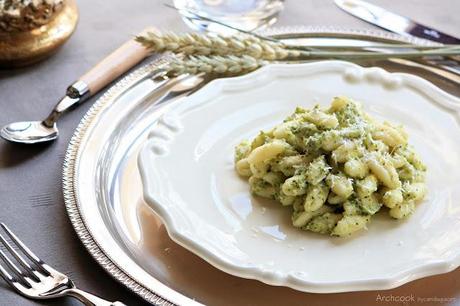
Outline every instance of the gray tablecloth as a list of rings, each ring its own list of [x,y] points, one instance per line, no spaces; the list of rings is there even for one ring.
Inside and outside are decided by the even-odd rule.
[[[97,96],[66,116],[59,122],[60,136],[56,142],[47,145],[23,146],[0,141],[0,220],[7,223],[36,253],[59,270],[69,275],[80,287],[112,300],[121,300],[130,305],[147,305],[142,300],[109,277],[90,256],[79,241],[66,215],[61,188],[61,169],[67,143],[82,116]],[[47,60],[33,66],[16,70],[0,71],[0,125],[19,120],[43,118],[59,98],[70,83],[132,35],[150,24],[163,29],[179,31],[188,30],[175,12],[162,6],[163,0],[135,0],[125,1],[79,0],[80,22],[74,35],[58,53]],[[364,29],[373,27],[346,14],[337,8],[331,0],[287,0],[285,9],[280,16],[278,25],[330,25]],[[459,34],[460,24],[460,2],[451,0],[410,0],[402,1],[381,0],[372,2],[452,34]],[[460,273],[458,269],[453,272],[423,280],[422,286],[426,286],[428,296],[434,296],[439,292],[448,298],[455,297],[449,304],[460,304]],[[24,299],[10,290],[4,282],[0,281],[0,305],[80,305],[69,298],[51,302],[36,302]],[[366,298],[362,304],[393,304]],[[398,294],[412,294],[403,287]],[[442,305],[438,302],[426,302],[422,305]],[[320,305],[320,299],[315,299],[313,305]]]

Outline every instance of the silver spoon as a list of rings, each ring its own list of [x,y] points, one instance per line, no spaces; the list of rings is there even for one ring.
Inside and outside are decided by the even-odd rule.
[[[81,103],[87,99],[90,95],[90,93],[88,85],[82,81],[77,81],[67,89],[67,93],[54,108],[45,120],[41,121],[26,121],[10,123],[2,128],[0,132],[1,137],[9,141],[30,144],[50,141],[56,139],[59,133],[57,127],[57,121],[64,112]]]
[[[32,121],[14,122],[3,127],[0,132],[0,136],[5,139],[12,142],[29,144],[45,142],[51,141],[57,138],[59,134],[57,126],[57,121],[63,113],[69,110],[85,101],[115,79],[148,56],[148,50],[142,46],[133,39],[131,39],[105,58],[94,67],[87,72],[68,88],[66,94],[57,104],[47,118],[42,121]]]

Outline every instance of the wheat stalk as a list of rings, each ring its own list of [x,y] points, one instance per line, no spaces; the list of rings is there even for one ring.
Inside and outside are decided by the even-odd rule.
[[[190,56],[185,59],[176,59],[171,61],[167,68],[168,75],[173,76],[184,74],[197,74],[201,73],[231,76],[238,75],[250,72],[267,63],[266,61],[245,55],[239,57],[231,55],[225,56],[215,55],[207,56],[199,55],[197,56]]]
[[[397,52],[382,53],[365,51],[327,51],[327,46],[322,49],[318,48],[312,48],[305,46],[291,46],[269,41],[262,40],[256,36],[241,34],[229,36],[189,33],[182,34],[168,33],[164,34],[152,32],[148,32],[140,36],[135,39],[153,52],[163,52],[167,51],[186,55],[217,55],[224,56],[229,55],[238,56],[247,55],[257,59],[272,61],[281,60],[294,60],[328,58],[332,58],[348,60],[367,59],[379,59],[395,57],[402,58],[413,58],[436,55],[450,56],[455,55],[460,55],[460,45],[433,47],[427,50],[420,50]]]
[[[268,62],[283,61],[297,61],[321,59],[335,59],[350,60],[400,58],[413,58],[431,55],[446,56],[460,54],[460,45],[455,45],[432,47],[428,49],[390,52],[389,53],[371,52],[366,50],[354,51],[357,49],[335,51],[324,48],[313,48],[305,46],[298,46],[286,45],[281,42],[271,41],[257,35],[250,35],[245,33],[229,36],[191,33],[177,34],[171,32],[162,33],[147,31],[135,39],[142,44],[152,52],[171,52],[182,56],[173,61],[168,69],[168,75],[177,75],[186,73],[193,74],[201,73],[227,75],[234,75],[243,74],[254,70]]]
[[[287,49],[281,44],[262,40],[253,36],[241,34],[232,36],[214,35],[191,33],[178,34],[172,33],[156,33],[151,31],[139,36],[135,39],[153,52],[163,52],[168,51],[176,53],[181,53],[185,55],[218,55],[223,56],[227,55],[240,56],[247,55],[256,59],[271,60],[280,60],[290,58],[297,58],[302,56],[307,56],[309,52],[302,50]]]

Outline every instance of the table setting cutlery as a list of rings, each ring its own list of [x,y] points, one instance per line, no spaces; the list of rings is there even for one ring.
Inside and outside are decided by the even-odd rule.
[[[335,0],[335,4],[343,10],[351,15],[389,31],[403,35],[413,36],[444,44],[460,44],[460,39],[430,27],[418,23],[408,18],[398,15],[387,10],[361,0]],[[460,65],[458,61],[453,58],[448,59],[435,57],[425,60],[425,62],[434,66],[439,66],[460,75]]]
[[[458,255],[438,256],[435,265],[430,261],[439,249],[447,250],[456,244],[452,229],[457,212],[448,212],[441,204],[438,215],[450,220],[440,225],[433,219],[423,229],[446,234],[445,240],[433,247],[430,239],[410,238],[408,233],[420,230],[417,222],[385,228],[378,218],[364,236],[335,243],[285,230],[284,219],[275,219],[273,207],[257,202],[234,174],[230,154],[236,141],[262,130],[261,126],[285,116],[287,105],[295,110],[296,99],[307,92],[312,101],[320,102],[342,93],[358,97],[376,116],[393,117],[409,126],[410,134],[435,174],[440,164],[455,163],[454,159],[435,161],[435,153],[425,148],[426,143],[447,131],[440,145],[456,152],[455,134],[457,129],[450,116],[457,116],[460,78],[456,69],[460,46],[458,39],[361,1],[336,0],[336,4],[359,13],[380,26],[383,15],[406,20],[407,27],[398,33],[325,27],[243,28],[187,5],[165,4],[206,32],[181,33],[152,30],[145,30],[113,52],[67,88],[65,95],[43,121],[15,122],[2,127],[0,136],[9,142],[29,144],[51,142],[59,136],[58,119],[99,92],[105,91],[80,120],[66,149],[62,174],[62,188],[67,215],[78,237],[96,262],[116,280],[151,304],[180,305],[212,305],[231,300],[237,303],[276,305],[308,302],[313,293],[336,293],[356,291],[393,289],[423,277],[448,272],[458,266]],[[91,306],[124,306],[122,302],[111,302],[77,288],[68,277],[42,261],[4,224],[0,224],[6,235],[0,233],[0,275],[11,288],[29,299],[49,299],[69,296]],[[384,262],[386,257],[399,256],[387,270],[382,263],[375,270],[370,261],[349,275],[339,259],[334,270],[324,266],[323,258],[364,258],[370,254]],[[423,251],[426,256],[416,265],[403,265],[405,260]],[[420,207],[418,218],[426,220],[432,202]],[[428,201],[446,202],[434,186]],[[432,133],[426,138],[422,135],[425,130],[423,122],[431,122]],[[379,241],[390,241],[391,245],[378,254]],[[300,253],[308,259],[289,266]],[[253,294],[240,295],[233,288],[244,288]],[[120,76],[149,57],[151,58],[123,77]],[[262,252],[265,247],[275,240],[278,246]],[[304,253],[306,240],[313,252]],[[417,119],[409,116],[415,108],[418,112]],[[221,286],[230,289],[225,293],[217,289]],[[316,256],[315,250],[321,250],[324,256]],[[268,260],[278,251],[277,260]],[[332,255],[340,249],[346,252]]]
[[[62,114],[84,102],[122,74],[147,57],[149,52],[132,39],[125,43],[84,74],[74,83],[67,88],[66,94],[56,105],[48,116],[43,121],[34,121],[14,122],[3,127],[0,132],[0,136],[6,140],[18,143],[31,144],[51,141],[56,139],[59,134],[57,126],[57,122]]]
[[[396,14],[362,0],[335,0],[336,5],[348,13],[365,21],[389,31],[404,35],[410,35],[438,42],[444,44],[460,44],[460,39],[452,36],[430,27],[418,23],[405,17]]]
[[[3,247],[9,251],[11,258],[4,253],[0,248],[0,257],[5,264],[0,264],[0,276],[13,288],[20,294],[25,297],[32,299],[46,300],[50,299],[61,298],[67,296],[75,298],[79,300],[87,306],[127,306],[120,302],[110,302],[103,299],[88,292],[78,289],[72,281],[65,275],[51,267],[33,253],[4,223],[0,223],[1,227],[7,235],[11,243],[0,233],[0,242]],[[14,258],[16,263],[12,261],[11,257]]]

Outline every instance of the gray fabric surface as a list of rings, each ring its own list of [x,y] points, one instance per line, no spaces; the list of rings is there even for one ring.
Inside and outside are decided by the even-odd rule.
[[[6,223],[41,257],[59,270],[67,274],[82,288],[112,300],[121,300],[130,305],[147,305],[142,300],[109,277],[93,260],[79,241],[66,215],[61,188],[61,171],[63,159],[68,141],[79,121],[94,100],[97,96],[66,116],[59,122],[60,136],[56,142],[46,145],[24,146],[0,141],[0,220]],[[162,0],[139,0],[123,1],[79,0],[78,4],[80,9],[80,22],[74,35],[59,52],[47,60],[30,67],[14,70],[0,70],[0,126],[13,121],[43,118],[53,106],[70,83],[132,35],[149,25],[170,30],[188,30],[175,12],[162,6]],[[330,25],[364,29],[373,27],[350,16],[336,8],[332,1],[318,0],[286,0],[286,9],[282,12],[278,25]],[[452,34],[459,34],[460,22],[459,15],[460,1],[413,0],[399,1],[381,0],[373,2]],[[24,299],[11,291],[4,282],[0,280],[0,305],[81,305],[69,298],[51,302],[36,302]],[[445,278],[447,286],[460,287],[458,270],[453,273],[435,278]],[[450,290],[457,298],[460,304],[460,291]]]

